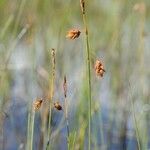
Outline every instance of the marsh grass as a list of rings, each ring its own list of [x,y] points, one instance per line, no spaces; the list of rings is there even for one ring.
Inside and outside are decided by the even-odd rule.
[[[55,78],[55,68],[56,62],[55,53],[55,49],[52,49],[51,52],[51,57],[52,63],[51,61],[52,66],[52,70],[51,74],[52,72],[51,78],[52,76],[51,80],[50,89],[50,93],[49,108],[49,112],[48,127],[48,140],[47,144],[46,149],[50,149],[51,144],[50,141],[51,143],[50,137],[51,139],[51,126],[52,114],[52,110],[53,100],[54,92]]]
[[[88,70],[87,71],[88,87],[88,149],[90,150],[91,148],[91,102],[92,98],[91,91],[91,62],[90,53],[89,38],[89,33],[87,25],[86,14],[86,10],[85,6],[86,4],[84,0],[80,0],[81,9],[83,21],[85,33],[84,32],[85,36],[86,50],[87,68]]]
[[[64,78],[63,88],[64,92],[64,100],[65,98],[64,103],[64,111],[65,115],[64,113],[65,117],[67,132],[67,140],[68,150],[70,149],[70,136],[69,125],[68,112],[68,108],[67,95],[67,80],[65,75]]]
[[[31,112],[28,113],[28,126],[27,130],[28,128],[27,141],[26,150],[33,150],[33,142],[34,138],[33,140],[34,136],[34,125],[35,115],[35,111],[32,106]]]
[[[39,1],[33,0],[28,3],[26,0],[18,1],[19,0],[8,1],[0,0],[0,6],[0,90],[0,112],[6,111],[9,114],[12,107],[8,108],[12,103],[16,109],[16,106],[13,100],[17,97],[20,100],[28,99],[27,97],[37,96],[41,94],[48,96],[48,104],[50,101],[50,106],[48,106],[48,113],[41,113],[40,118],[43,123],[44,128],[43,137],[44,144],[41,146],[38,139],[41,135],[41,131],[35,134],[39,136],[34,139],[34,127],[38,124],[34,123],[35,113],[31,108],[31,102],[24,101],[29,104],[28,115],[28,125],[25,121],[23,126],[19,127],[17,131],[18,124],[14,114],[11,114],[11,118],[1,120],[3,133],[0,136],[3,142],[3,149],[8,147],[12,140],[12,135],[21,135],[21,137],[27,139],[27,143],[23,142],[27,150],[31,150],[40,145],[44,150],[48,141],[50,145],[49,149],[54,149],[62,147],[67,147],[67,144],[63,145],[66,141],[65,137],[69,135],[69,149],[99,149],[99,146],[105,145],[106,149],[113,149],[115,144],[118,146],[122,144],[122,137],[118,137],[123,133],[125,146],[128,150],[133,149],[145,150],[149,149],[149,137],[148,133],[150,124],[149,101],[149,48],[149,32],[150,0],[143,0],[142,4],[137,4],[136,12],[131,9],[138,2],[135,0],[131,1],[127,0],[117,1],[101,1],[97,0],[93,1],[88,0],[82,1],[88,10],[88,12],[81,8],[82,16],[82,20],[80,14],[79,1],[68,0],[70,2],[53,0]],[[78,83],[69,87],[67,98],[65,101],[72,100],[73,104],[75,108],[69,112],[69,134],[63,133],[66,126],[66,116],[61,118],[61,121],[56,123],[57,128],[53,128],[51,120],[55,121],[60,118],[56,114],[51,112],[53,103],[54,89],[54,83],[57,90],[55,93],[58,97],[63,97],[60,88],[62,79],[64,74],[67,74],[68,78],[74,81],[68,84]],[[93,89],[95,83],[92,79],[92,90],[91,87],[91,74],[92,70],[90,61],[91,53],[97,57],[104,57],[105,63],[107,65],[106,76],[97,89]],[[66,43],[65,33],[68,27],[73,26],[79,28],[82,23],[84,31],[81,30],[81,38],[84,32],[86,61],[86,65],[87,71],[84,77],[84,81],[81,79],[83,68],[82,64],[84,60],[79,52],[82,51],[82,41],[74,42]],[[49,73],[49,83],[44,79],[41,80],[43,86],[35,85],[35,91],[28,92],[30,88],[30,73],[25,72],[30,67],[36,58],[39,65],[47,70],[52,69]],[[20,52],[24,46],[27,53],[27,57],[32,60],[29,66],[22,67],[20,71],[15,65],[13,66],[12,56],[17,52],[18,45],[21,45]],[[58,58],[57,63],[63,65],[58,65],[57,73],[53,75],[52,70],[53,62],[49,62],[49,52],[47,49],[55,45],[58,49]],[[100,97],[105,101],[98,110],[98,120],[95,119],[95,115],[91,109],[91,89],[93,97],[97,92],[101,95],[95,98],[99,101]],[[124,114],[121,105],[127,99],[126,97],[131,95],[130,102],[126,104],[127,110],[127,115]],[[127,95],[124,94],[128,86],[126,83],[128,79],[134,80]],[[128,128],[128,124],[130,120],[129,109],[130,109],[133,121],[134,129]],[[25,16],[29,16],[33,25],[29,26]],[[95,134],[91,131],[91,121],[94,126],[100,126],[94,130]],[[27,125],[27,137],[21,132]],[[16,55],[15,58],[19,62],[23,55]],[[19,85],[20,81],[22,87],[14,91],[14,87]],[[17,139],[13,145],[18,147],[20,140]],[[55,75],[60,79],[55,84]],[[134,81],[139,84],[133,89]],[[141,105],[137,111],[136,103]],[[25,118],[23,112],[18,114]],[[35,77],[32,82],[38,82]],[[25,40],[31,40],[30,44]],[[89,42],[92,44],[92,50],[89,44]],[[103,117],[106,121],[103,125]],[[118,117],[122,114],[123,119]],[[89,40],[89,29],[91,34]],[[133,141],[137,141],[137,143],[130,143]],[[145,106],[147,110],[142,110]],[[100,136],[95,136],[98,132]],[[70,91],[71,88],[76,91]],[[69,106],[67,109],[73,108]],[[108,109],[105,111],[106,105]],[[13,122],[13,126],[9,123]],[[117,143],[113,143],[115,139]],[[75,48],[72,48],[72,43]],[[14,126],[15,121],[17,126]],[[132,134],[132,139],[129,135]]]

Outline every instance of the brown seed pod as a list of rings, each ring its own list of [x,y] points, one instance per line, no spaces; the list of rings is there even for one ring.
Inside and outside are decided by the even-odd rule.
[[[105,71],[104,67],[100,60],[96,60],[95,67],[95,72],[97,76],[103,77],[103,75]]]
[[[39,98],[41,99],[36,99],[33,103],[33,108],[35,111],[39,109],[40,109],[41,105],[42,105],[43,99]]]
[[[69,30],[66,36],[66,38],[68,38],[72,40],[73,40],[79,37],[81,32],[77,29],[73,29]]]
[[[57,110],[61,111],[59,110],[62,110],[62,107],[59,102],[54,102],[54,106]]]

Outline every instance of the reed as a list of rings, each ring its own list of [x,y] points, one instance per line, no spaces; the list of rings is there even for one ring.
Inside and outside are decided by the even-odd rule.
[[[131,100],[131,109],[130,107],[133,118],[135,130],[136,138],[137,140],[138,150],[141,150],[140,137],[138,126],[137,119],[136,120],[136,115],[134,105],[134,101],[133,103],[132,96],[130,102]],[[129,82],[129,84],[130,90],[131,88],[131,86]],[[132,91],[133,90],[131,90],[131,91]]]
[[[56,64],[55,60],[56,62],[55,57],[55,49],[52,49],[51,51],[52,65],[52,78],[50,88],[50,97],[49,108],[49,112],[48,127],[48,140],[47,144],[46,149],[50,149],[50,140],[51,130],[51,126],[52,112],[53,99],[54,93],[54,89],[55,75],[55,64]]]
[[[84,0],[80,0],[80,3],[82,15],[83,22],[85,31],[85,35],[86,51],[86,56],[87,64],[87,68],[88,76],[87,74],[88,82],[88,149],[90,150],[91,148],[91,98],[92,100],[91,91],[91,68],[90,64],[91,66],[90,53],[89,38],[89,33],[87,25],[86,13],[85,8],[85,2]]]
[[[29,112],[28,117],[28,130],[27,141],[27,145],[26,150],[32,150],[33,148],[33,142],[34,128],[34,123],[35,115],[35,111],[32,107],[31,112]]]
[[[40,109],[43,102],[43,99],[39,98],[38,98],[33,102],[32,107],[32,109],[30,111],[28,115],[28,128],[27,141],[27,145],[26,150],[32,150],[33,149],[33,145],[34,131],[34,125],[35,115],[35,111],[39,110]]]
[[[70,135],[69,130],[69,126],[68,113],[68,108],[67,95],[67,80],[65,75],[64,77],[64,81],[63,85],[64,93],[65,102],[64,109],[65,113],[64,111],[65,115],[65,116],[67,131],[67,142],[68,150],[70,149],[69,142],[70,144],[69,135]]]

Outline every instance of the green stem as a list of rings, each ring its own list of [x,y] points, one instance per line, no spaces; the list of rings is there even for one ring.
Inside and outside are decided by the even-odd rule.
[[[69,126],[68,113],[68,109],[67,98],[65,96],[65,117],[67,130],[67,140],[68,150],[70,149],[69,144],[70,140],[69,142],[69,133],[70,135],[69,130]]]
[[[31,112],[28,112],[28,120],[27,133],[27,145],[26,143],[27,147],[26,145],[26,150],[30,149],[29,148],[30,139],[29,141],[30,135],[29,137],[30,133],[30,124],[31,116]]]
[[[20,5],[19,8],[16,18],[14,29],[13,33],[14,33],[15,36],[16,34],[19,23],[23,10],[25,6],[26,0],[22,0]]]
[[[32,108],[31,113],[29,111],[28,120],[28,129],[27,142],[27,148],[25,149],[29,150],[32,150],[33,148],[33,142],[34,128],[34,124],[35,112]]]
[[[91,65],[90,58],[90,54],[89,39],[88,30],[87,26],[86,17],[85,13],[82,13],[83,21],[85,30],[85,34],[86,48],[87,61],[88,75],[88,108],[89,106],[88,113],[88,149],[90,150],[91,148],[91,98],[92,100],[91,93],[91,68],[90,63]]]
[[[134,104],[132,98],[131,99],[131,110],[133,117],[135,127],[136,139],[137,137],[138,150],[141,150],[140,139],[140,137],[137,123],[135,112],[134,108]],[[129,83],[130,89],[131,87]]]
[[[50,102],[49,105],[50,103],[49,109],[49,113],[48,128],[48,140],[47,144],[46,149],[50,149],[48,150],[52,149],[50,147],[50,140],[51,130],[51,126],[52,112],[53,97],[54,95],[54,89],[55,75],[55,51],[56,50],[52,49],[52,76],[51,87],[50,91],[51,90],[50,98]]]
[[[135,126],[136,134],[137,139],[138,149],[141,150],[140,142],[140,138],[137,124],[136,115],[135,114],[133,101],[131,99],[131,104],[133,117]]]
[[[32,114],[31,118],[32,116],[31,121],[31,147],[28,149],[31,150],[33,149],[33,143],[34,129],[34,124],[35,116],[35,112],[36,111],[32,110]]]
[[[50,149],[50,141],[51,127],[51,120],[52,116],[51,118],[52,107],[52,103],[51,100],[52,102],[52,98],[50,101],[49,114],[48,127],[48,140],[46,148],[46,150]]]

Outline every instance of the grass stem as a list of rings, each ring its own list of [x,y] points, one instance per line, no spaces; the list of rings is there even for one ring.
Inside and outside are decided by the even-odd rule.
[[[66,75],[64,78],[64,82],[63,86],[64,90],[65,104],[64,106],[65,106],[64,110],[65,112],[65,116],[67,131],[67,142],[68,150],[70,149],[69,142],[70,144],[69,135],[70,135],[69,130],[69,126],[68,113],[68,109],[67,96],[67,84]]]
[[[88,150],[92,149],[91,148],[91,98],[92,100],[91,95],[91,68],[90,64],[91,66],[90,56],[90,52],[89,39],[89,35],[88,30],[86,17],[85,10],[85,2],[84,0],[80,0],[82,15],[83,21],[85,32],[85,36],[86,48],[87,64],[87,68],[88,76],[87,74],[88,80]]]
[[[136,139],[137,137],[138,150],[141,150],[140,139],[139,131],[138,128],[136,116],[134,107],[134,103],[131,97],[131,112],[133,116],[134,123],[135,127]],[[129,84],[129,85],[131,89],[130,82]]]
[[[27,146],[26,150],[32,150],[33,148],[33,141],[34,131],[34,127],[35,113],[34,109],[32,109],[30,114],[30,112],[29,111],[28,120],[28,129],[27,142]]]
[[[51,90],[50,94],[49,113],[48,128],[48,140],[47,144],[46,149],[50,149],[50,140],[51,130],[51,126],[52,112],[53,97],[54,95],[54,89],[55,75],[55,49],[52,49],[51,55],[52,57],[52,79],[50,87],[51,87],[50,90]]]

